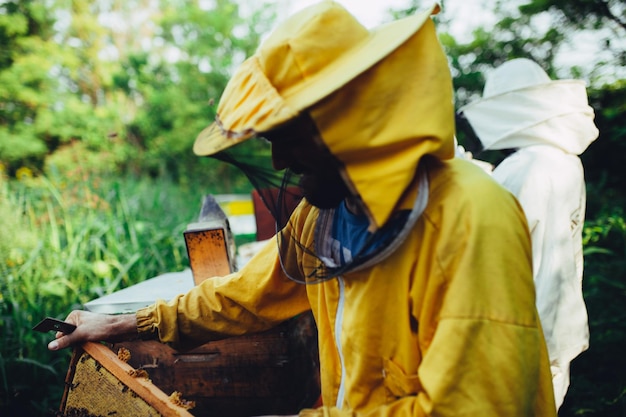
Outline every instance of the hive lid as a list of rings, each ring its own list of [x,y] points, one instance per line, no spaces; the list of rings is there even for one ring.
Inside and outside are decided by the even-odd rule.
[[[194,281],[191,269],[188,268],[182,271],[167,273],[151,278],[139,283],[108,295],[106,295],[85,303],[84,308],[89,311],[108,314],[115,314],[132,313],[139,309],[152,304],[158,299],[162,299],[168,301],[172,299],[176,296],[188,292],[194,285]]]

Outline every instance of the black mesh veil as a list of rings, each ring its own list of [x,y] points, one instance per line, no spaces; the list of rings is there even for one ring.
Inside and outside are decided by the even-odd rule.
[[[294,281],[306,284],[312,284],[322,282],[352,271],[363,269],[379,262],[393,252],[404,239],[421,213],[424,207],[396,212],[385,225],[369,235],[364,245],[357,253],[353,254],[351,260],[342,264],[333,264],[323,260],[325,255],[318,253],[319,241],[314,247],[305,245],[295,234],[284,231],[293,229],[290,224],[290,214],[295,202],[302,198],[300,187],[298,187],[299,177],[290,170],[278,171],[272,167],[270,144],[265,140],[251,139],[212,156],[217,159],[237,167],[246,175],[274,219],[276,228],[276,242],[281,265],[285,274]],[[327,219],[332,219],[334,209],[320,210]],[[418,193],[421,199],[427,198],[427,193]],[[420,179],[426,182],[426,176],[423,172]],[[288,257],[298,257],[297,262]]]
[[[287,223],[294,201],[299,201],[302,197],[298,186],[298,177],[290,172],[277,171],[272,166],[270,145],[267,141],[254,138],[211,156],[214,158],[237,167],[248,179],[258,194],[263,203],[274,219],[276,224],[276,231],[281,230]]]

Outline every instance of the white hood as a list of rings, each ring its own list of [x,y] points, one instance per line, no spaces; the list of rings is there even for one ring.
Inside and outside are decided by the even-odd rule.
[[[551,81],[545,72],[534,62],[526,59],[516,59],[507,62],[493,71],[487,80],[484,91],[484,98],[465,106],[460,109],[468,120],[482,144],[485,150],[520,148],[535,145],[550,145],[555,146],[570,154],[580,155],[598,136],[598,131],[594,123],[594,110],[588,104],[585,85],[582,81],[574,80]]]

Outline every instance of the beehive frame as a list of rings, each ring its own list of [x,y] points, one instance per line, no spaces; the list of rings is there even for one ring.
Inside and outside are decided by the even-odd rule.
[[[66,378],[66,386],[61,405],[61,416],[75,417],[105,416],[109,415],[124,416],[139,415],[143,416],[186,417],[194,417],[185,407],[174,403],[170,397],[156,386],[147,378],[136,376],[135,370],[127,363],[123,361],[107,346],[103,344],[89,342],[75,349]]]

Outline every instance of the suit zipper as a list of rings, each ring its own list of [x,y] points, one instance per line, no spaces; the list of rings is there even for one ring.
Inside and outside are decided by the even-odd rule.
[[[341,333],[345,300],[345,286],[343,278],[340,275],[337,279],[339,287],[339,296],[336,314],[335,325],[335,342],[338,352],[340,363],[340,370],[341,374],[339,390],[337,395],[336,408],[341,409],[344,401],[345,393],[345,366],[341,342]]]

